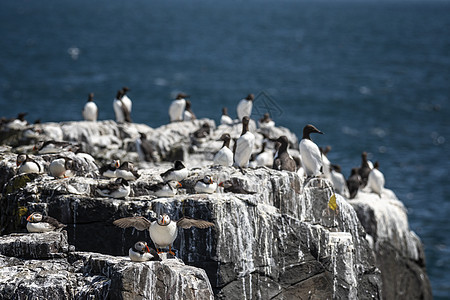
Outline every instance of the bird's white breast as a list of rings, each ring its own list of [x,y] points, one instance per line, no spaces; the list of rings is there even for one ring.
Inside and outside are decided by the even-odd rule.
[[[320,174],[320,170],[322,166],[322,162],[321,155],[320,151],[318,147],[315,143],[308,139],[302,139],[299,146],[302,163],[305,170],[307,176],[315,176]]]
[[[49,167],[49,171],[51,176],[60,178],[64,177],[66,171],[65,166],[65,159],[61,158],[59,159],[57,159],[53,160]]]
[[[218,151],[214,157],[214,164],[219,165],[227,166],[231,166],[233,163],[233,155],[232,150],[225,146]]]
[[[263,166],[272,167],[274,160],[273,155],[272,153],[268,151],[265,151],[261,153],[255,158],[256,164],[258,166]]]
[[[221,121],[221,124],[231,125],[233,124],[233,120],[227,115],[222,115],[221,118],[220,123]]]
[[[375,168],[373,169],[372,169],[370,173],[369,173],[367,186],[374,192],[380,195],[381,197],[381,193],[384,187],[385,181],[384,174],[383,176],[382,172]]]
[[[164,176],[164,180],[167,181],[181,181],[185,179],[188,175],[189,172],[187,168],[183,168],[179,170],[174,170],[169,173],[168,175]]]
[[[244,116],[246,116],[250,117],[252,110],[252,105],[253,105],[252,101],[249,101],[245,99],[242,99],[239,103],[237,107],[237,115],[240,122]]]
[[[165,226],[160,226],[155,220],[151,225],[149,230],[151,239],[158,248],[163,248],[168,246],[172,244],[176,238],[177,236],[178,229],[176,223],[172,221],[169,225]]]
[[[205,184],[204,182],[200,181],[198,181],[195,186],[194,188],[197,193],[213,193],[216,191],[217,187],[217,183],[215,182],[211,184]]]
[[[26,227],[28,232],[36,233],[37,232],[48,232],[54,230],[55,228],[51,225],[49,223],[43,222],[34,223],[28,222]]]
[[[32,162],[28,161],[28,162],[23,163],[19,168],[18,172],[19,174],[30,173],[39,173],[39,168],[37,164],[37,163]]]
[[[171,104],[169,108],[169,112],[170,120],[173,121],[182,121],[183,113],[185,109],[186,103],[187,102],[183,99],[178,99],[180,100],[174,100]]]
[[[116,99],[113,102],[113,108],[115,113],[116,119],[116,120],[118,123],[122,123],[125,121],[125,117],[122,108],[122,103],[120,100]]]
[[[83,111],[83,116],[86,121],[95,121],[97,120],[97,116],[98,110],[97,106],[94,102],[90,101],[85,104]]]
[[[247,167],[252,151],[254,145],[255,139],[254,135],[250,132],[248,131],[237,140],[236,143],[237,143],[236,150],[234,158],[235,165],[242,167]]]
[[[131,260],[132,261],[141,262],[148,261],[153,258],[153,255],[147,252],[142,253],[134,251],[133,250],[131,247],[129,250],[129,256]]]

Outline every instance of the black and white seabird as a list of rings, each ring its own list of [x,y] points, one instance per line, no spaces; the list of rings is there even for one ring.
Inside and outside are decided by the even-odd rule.
[[[123,96],[123,90],[119,90],[116,95],[116,97],[113,101],[113,107],[115,114],[117,123],[132,122],[131,117],[130,111],[129,111],[127,106],[124,104],[122,100]]]
[[[367,152],[362,152],[361,157],[361,165],[359,169],[359,174],[361,177],[362,183],[362,187],[365,187],[367,184],[369,174],[372,168],[370,166],[367,157]]]
[[[130,98],[129,98],[127,94],[130,90],[129,88],[125,86],[125,87],[122,88],[122,99],[121,97],[122,102],[125,106],[129,114],[131,115],[132,109],[132,102]],[[126,121],[129,122],[131,122],[131,118],[130,117],[130,121]]]
[[[192,112],[191,102],[190,100],[186,100],[185,111],[184,109],[183,115],[183,119],[184,121],[188,121],[195,120],[196,118],[196,117],[193,111]]]
[[[158,254],[153,248],[149,248],[146,242],[144,241],[139,241],[134,244],[132,248],[129,249],[129,256],[131,261],[139,262],[150,261],[161,261],[161,259]]]
[[[357,194],[362,182],[361,177],[359,174],[359,172],[358,168],[352,168],[351,173],[347,180],[347,186],[349,191],[349,195],[350,195],[349,199],[351,199],[355,198]]]
[[[166,182],[171,181],[181,181],[185,179],[189,174],[188,170],[185,166],[182,161],[178,160],[177,159],[174,163],[174,167],[169,169],[165,172],[160,174],[161,178]]]
[[[120,160],[113,160],[112,162],[106,165],[102,166],[99,170],[100,175],[110,178],[117,178],[116,170],[120,167]]]
[[[115,174],[117,178],[121,178],[125,179],[129,181],[138,179],[140,176],[137,171],[137,170],[132,162],[127,161],[123,163],[115,170]]]
[[[41,168],[40,164],[35,161],[35,160],[31,158],[26,154],[19,154],[16,159],[16,165],[18,168],[18,174],[39,173],[41,173]]]
[[[213,179],[208,175],[207,175],[202,178],[202,179],[197,181],[194,187],[195,191],[198,193],[206,193],[210,194],[215,192],[217,188],[217,183],[213,181]]]
[[[154,147],[152,143],[148,140],[146,134],[141,132],[139,137],[136,141],[136,146],[139,157],[141,161],[153,162],[156,160],[153,153],[154,153]]]
[[[183,118],[186,105],[186,100],[184,99],[189,97],[189,96],[183,93],[179,93],[176,97],[176,98],[171,104],[169,108],[169,112],[170,122],[178,122],[183,121]]]
[[[345,197],[349,197],[349,192],[347,187],[347,183],[345,178],[341,171],[341,167],[339,165],[331,164],[331,170],[330,175],[331,181],[333,185],[336,192],[341,195]]]
[[[84,120],[89,121],[97,121],[98,115],[98,108],[94,101],[93,100],[94,95],[95,94],[91,93],[88,95],[88,99],[87,102],[84,107],[82,111],[82,113]]]
[[[28,232],[36,233],[39,232],[60,231],[67,226],[61,223],[57,220],[56,219],[49,216],[44,216],[40,213],[35,212],[28,216],[27,220],[28,222],[26,227]]]
[[[280,147],[278,149],[278,155],[273,164],[273,169],[278,170],[284,170],[294,172],[296,171],[296,163],[292,156],[288,153],[288,149],[289,143],[288,138],[285,136],[280,136],[277,141],[280,143]]]
[[[260,128],[271,128],[275,126],[275,122],[270,118],[270,114],[268,113],[266,113],[262,116],[264,117],[260,119],[258,123]]]
[[[222,187],[224,191],[224,192],[228,192],[240,194],[254,194],[257,192],[248,191],[246,190],[240,185],[236,182],[232,180],[227,180],[219,183],[219,187]]]
[[[252,112],[252,108],[253,104],[254,96],[253,94],[249,94],[247,97],[241,100],[240,101],[237,106],[237,114],[238,120],[241,120],[246,116],[250,117]]]
[[[157,220],[152,222],[144,217],[134,217],[122,218],[114,221],[113,224],[121,228],[126,228],[133,227],[140,231],[149,230],[150,236],[158,251],[158,254],[162,252],[158,249],[169,247],[169,253],[175,255],[171,248],[177,236],[179,227],[186,229],[193,227],[204,229],[215,226],[209,221],[188,218],[184,217],[177,221],[172,220],[167,214],[161,214]]]
[[[181,187],[182,187],[181,183],[177,181],[173,181],[161,182],[146,187],[152,194],[158,197],[172,197],[177,194],[177,189]]]
[[[40,141],[34,146],[33,151],[37,151],[40,154],[53,154],[68,151],[74,152],[75,153],[79,151],[80,147],[80,145],[69,143],[71,142],[58,141],[49,140],[45,141]]]
[[[274,153],[271,151],[266,149],[267,145],[267,141],[263,141],[261,151],[258,153],[253,153],[251,156],[249,166],[253,167],[264,166],[272,168],[274,161]]]
[[[73,168],[73,160],[66,157],[61,157],[56,159],[55,159],[50,163],[49,168],[49,172],[51,176],[58,178],[65,178],[73,176],[72,170]]]
[[[251,156],[255,141],[255,137],[249,130],[249,123],[250,119],[247,115],[242,118],[242,131],[241,136],[237,139],[236,143],[236,148],[234,154],[234,165],[240,168],[247,167]]]
[[[130,193],[130,186],[127,180],[126,180],[122,178],[117,178],[115,181],[110,183],[106,185],[100,185],[96,190],[98,194],[104,197],[109,197],[119,199],[123,199],[127,197]]]
[[[220,120],[220,124],[223,125],[232,125],[234,123],[232,119],[228,114],[228,112],[227,107],[223,107],[222,110],[222,115]]]
[[[225,133],[220,137],[219,141],[223,141],[223,143],[222,147],[215,155],[213,161],[215,165],[230,166],[232,166],[233,162],[233,153],[230,148],[230,142],[231,138],[229,134]]]
[[[373,168],[370,172],[368,178],[367,186],[371,189],[371,191],[379,195],[380,199],[385,183],[385,179],[383,174],[379,169],[379,163],[376,161]]]
[[[305,170],[307,177],[317,176],[321,174],[323,165],[322,160],[321,153],[319,148],[312,140],[310,136],[311,133],[315,133],[324,134],[314,126],[309,124],[304,127],[302,140],[300,142],[299,146],[302,164],[302,165]]]
[[[203,123],[201,127],[197,130],[193,132],[193,137],[197,139],[201,139],[205,138],[209,135],[211,131],[211,127],[210,127],[209,123],[205,122],[206,123]]]

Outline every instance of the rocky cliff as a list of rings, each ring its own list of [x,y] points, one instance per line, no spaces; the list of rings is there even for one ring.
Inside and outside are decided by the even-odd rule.
[[[431,299],[431,289],[426,275],[423,248],[419,238],[409,229],[406,211],[393,192],[385,189],[381,197],[361,191],[353,201],[336,195],[337,210],[329,203],[335,194],[330,183],[322,179],[305,180],[296,173],[274,170],[262,167],[247,170],[245,175],[233,167],[212,166],[211,159],[221,144],[215,140],[225,131],[235,138],[239,136],[241,125],[216,127],[212,120],[197,120],[193,122],[169,124],[156,129],[140,124],[118,125],[112,121],[55,123],[41,124],[13,130],[3,130],[0,137],[10,147],[1,147],[0,179],[1,193],[0,238],[6,246],[13,237],[29,246],[14,248],[0,245],[2,265],[18,271],[34,263],[33,250],[18,250],[32,247],[28,237],[38,234],[6,235],[15,232],[24,232],[26,216],[34,211],[44,212],[67,225],[67,238],[62,246],[55,246],[52,240],[63,241],[61,234],[44,234],[38,239],[48,239],[47,253],[64,253],[41,256],[51,267],[41,267],[71,273],[76,280],[69,285],[74,287],[64,295],[71,300],[85,290],[96,295],[123,298],[199,299],[196,290],[208,298],[213,290],[216,299],[367,299]],[[150,218],[161,212],[167,212],[175,219],[186,216],[208,220],[215,223],[215,228],[204,230],[197,229],[181,230],[174,246],[180,259],[191,267],[174,260],[134,264],[122,257],[137,240],[150,240],[148,233],[114,227],[111,222],[117,218],[140,215]],[[33,156],[45,169],[56,156],[65,155],[77,159],[81,167],[77,176],[57,180],[45,173],[16,175],[15,152],[31,151],[35,142],[43,139],[52,139],[76,142],[97,160],[94,164],[85,155],[66,152],[58,154],[37,154]],[[101,197],[95,192],[97,186],[109,180],[99,177],[97,165],[114,158],[139,162],[141,177],[131,183],[131,195],[124,200]],[[183,187],[174,197],[161,198],[151,195],[146,187],[161,180],[159,174],[171,166],[166,161],[182,158],[190,169],[189,177],[182,182]],[[193,187],[196,181],[207,174],[217,182],[229,180],[252,194],[228,193],[219,188],[214,194],[196,194]],[[298,156],[296,136],[286,129],[275,127],[256,134],[257,146],[264,140],[287,134],[292,144],[291,154]],[[154,163],[140,162],[135,142],[143,132],[153,146]],[[0,282],[12,282],[3,290],[15,296],[27,292],[19,279],[12,280],[9,271],[1,273]],[[212,129],[208,138],[197,139],[191,134],[207,121]],[[167,294],[175,282],[177,294]],[[29,270],[30,278],[43,277]],[[79,252],[68,251],[67,242]],[[209,283],[204,281],[203,269],[209,278]],[[184,276],[175,275],[179,270]]]

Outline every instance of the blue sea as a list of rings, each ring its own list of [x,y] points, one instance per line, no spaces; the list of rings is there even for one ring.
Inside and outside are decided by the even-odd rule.
[[[6,0],[0,2],[0,116],[13,117],[20,112],[28,112],[27,120],[58,121],[81,120],[81,110],[90,92],[95,94],[95,100],[100,109],[99,119],[113,119],[112,102],[118,90],[125,86],[130,88],[129,96],[133,101],[133,121],[157,127],[168,122],[167,108],[178,91],[190,93],[193,109],[197,116],[219,120],[222,106],[227,106],[231,115],[235,117],[235,107],[238,101],[249,93],[257,95],[252,116],[255,120],[268,110],[278,125],[288,127],[300,137],[304,124],[312,123],[326,134],[315,139],[320,146],[331,145],[330,160],[341,165],[345,175],[349,175],[351,167],[360,165],[360,153],[367,150],[372,161],[378,161],[386,179],[386,186],[394,191],[407,207],[411,229],[417,233],[425,244],[426,261],[435,299],[446,299],[450,294],[450,181],[450,1],[412,1],[322,0],[318,1],[270,0],[225,1],[201,0],[100,0],[94,1]]]

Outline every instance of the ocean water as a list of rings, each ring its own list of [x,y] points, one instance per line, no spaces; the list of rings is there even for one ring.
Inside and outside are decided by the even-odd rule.
[[[288,127],[299,136],[304,125],[311,122],[326,134],[314,139],[320,146],[331,145],[330,160],[341,165],[347,177],[352,167],[360,165],[360,152],[367,151],[373,161],[377,160],[386,178],[386,186],[394,191],[408,209],[410,225],[425,243],[426,261],[435,299],[446,299],[450,293],[450,200],[449,160],[450,146],[450,1],[338,1],[250,0],[246,1],[170,0],[49,1],[14,0],[0,2],[0,116],[12,117],[23,111],[28,112],[27,120],[56,121],[80,120],[82,108],[90,92],[95,93],[95,100],[100,109],[99,119],[113,119],[112,101],[118,89],[128,85],[133,103],[132,119],[156,127],[168,122],[167,110],[173,96],[180,90],[190,94],[196,116],[219,120],[222,106],[227,106],[233,117],[238,100],[250,93],[257,95],[252,116],[255,120],[268,110],[278,125]]]

